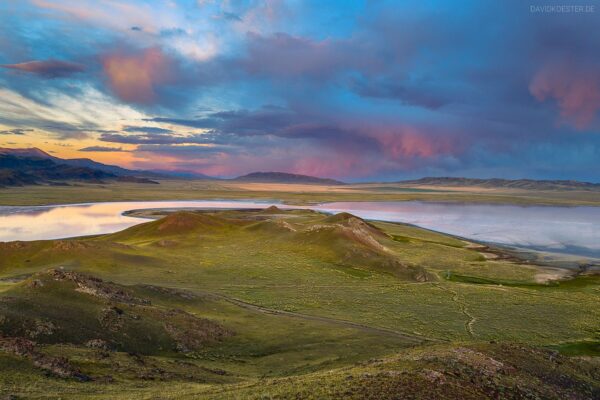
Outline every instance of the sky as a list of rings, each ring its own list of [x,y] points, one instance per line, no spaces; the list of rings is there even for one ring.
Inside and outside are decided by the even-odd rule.
[[[280,171],[356,181],[390,181],[432,176],[600,180],[600,1],[394,1],[306,0],[298,1],[128,0],[1,0],[0,5],[0,147],[37,147],[63,158],[86,158],[136,169],[191,171],[217,177],[231,177],[255,171]]]

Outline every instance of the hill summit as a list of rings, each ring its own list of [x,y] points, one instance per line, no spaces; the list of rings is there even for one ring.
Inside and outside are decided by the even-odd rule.
[[[133,226],[122,231],[104,236],[113,240],[143,240],[170,236],[185,235],[196,232],[213,232],[218,231],[229,226],[230,222],[223,218],[202,213],[190,211],[177,211],[157,220],[146,223]]]
[[[258,182],[265,183],[287,183],[310,184],[333,185],[341,185],[345,183],[332,179],[296,174],[280,172],[254,172],[233,179],[236,181]]]

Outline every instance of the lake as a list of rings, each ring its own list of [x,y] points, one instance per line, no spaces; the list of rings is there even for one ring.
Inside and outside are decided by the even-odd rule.
[[[115,232],[148,220],[122,215],[125,211],[137,209],[175,208],[224,209],[243,209],[260,208],[276,205],[282,208],[309,208],[329,213],[346,211],[366,219],[409,223],[429,229],[479,241],[572,255],[600,258],[600,207],[519,206],[515,205],[409,202],[335,202],[307,207],[287,206],[275,202],[250,200],[244,201],[211,200],[201,201],[118,202],[30,207],[0,207],[0,241],[54,239]]]

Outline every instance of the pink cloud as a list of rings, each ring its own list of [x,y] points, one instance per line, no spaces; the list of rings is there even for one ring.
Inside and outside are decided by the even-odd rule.
[[[600,108],[600,72],[596,69],[579,68],[566,64],[547,66],[538,71],[533,78],[529,86],[530,93],[539,101],[544,101],[548,99],[555,99],[560,110],[560,116],[579,129],[584,129],[591,124]]]
[[[294,161],[292,166],[287,168],[292,173],[315,176],[340,178],[349,176],[349,172],[352,172],[353,177],[360,177],[365,176],[372,172],[376,166],[355,154],[338,155],[332,154],[324,156],[304,156]]]
[[[399,132],[390,134],[384,134],[378,137],[379,142],[382,144],[383,152],[393,159],[396,159],[404,157],[414,157],[429,158],[437,154],[439,149],[437,147],[430,139],[419,134],[414,128],[408,127]]]
[[[102,59],[102,65],[110,87],[115,94],[120,98],[125,101],[143,104],[149,104],[155,102],[157,97],[156,91],[159,85],[171,83],[174,79],[174,64],[170,58],[162,52],[159,48],[152,47],[135,54],[126,54],[121,52],[105,55]]]

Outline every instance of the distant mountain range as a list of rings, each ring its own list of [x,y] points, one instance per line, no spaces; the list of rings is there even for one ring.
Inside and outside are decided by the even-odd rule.
[[[280,172],[254,172],[231,179],[220,179],[189,171],[148,170],[131,170],[117,166],[104,164],[87,158],[65,159],[53,156],[37,148],[24,148],[20,149],[0,148],[0,186],[10,186],[46,183],[51,184],[61,184],[65,181],[76,180],[91,182],[101,182],[105,180],[140,183],[159,183],[151,179],[206,179],[242,182],[294,184],[343,185],[346,183],[337,180],[304,175]],[[395,182],[398,184],[410,186],[441,186],[527,189],[532,190],[575,190],[600,191],[600,183],[593,183],[570,180],[543,180],[521,179],[514,180],[494,178],[488,179],[453,177],[427,177],[419,179]]]
[[[116,175],[122,175],[143,174],[145,171],[133,171],[117,166],[103,164],[86,158],[70,159],[64,159],[53,156],[37,148],[26,148],[20,149],[0,148],[0,155],[10,155],[25,158],[30,158],[47,159],[59,164],[70,165],[68,166],[90,168]]]
[[[467,187],[471,186],[475,187],[496,188],[507,188],[537,190],[585,190],[596,191],[600,190],[600,183],[593,183],[570,180],[542,180],[522,179],[512,180],[495,178],[487,179],[466,178],[456,177],[426,177],[421,179],[396,182],[401,184],[423,186],[446,186]]]
[[[147,170],[130,170],[118,166],[104,164],[87,158],[65,159],[53,156],[37,148],[24,148],[20,149],[0,148],[0,186],[7,186],[49,183],[57,183],[68,180],[77,180],[95,182],[100,182],[104,179],[112,179],[124,182],[149,183],[158,183],[150,179],[220,179],[189,171]],[[284,183],[334,185],[340,185],[345,183],[336,180],[303,175],[279,172],[254,172],[230,180],[243,182]]]
[[[118,177],[114,174],[91,168],[57,163],[51,159],[35,157],[24,157],[7,154],[0,154],[0,185],[5,186],[16,186],[46,183],[56,183],[57,181],[74,180],[79,180],[93,182],[102,182],[103,179]]]
[[[235,181],[265,183],[284,183],[307,184],[334,185],[343,185],[343,182],[332,179],[322,178],[304,175],[279,172],[255,172],[232,179]]]
[[[117,181],[141,183],[158,183],[148,178],[158,178],[166,176],[146,171],[135,171],[112,165],[107,165],[88,159],[64,159],[53,156],[37,148],[14,149],[0,148],[0,186],[14,186],[46,183],[55,184],[62,184],[66,181],[76,180],[99,183],[106,179],[113,179]]]
[[[5,148],[0,148],[0,186],[33,184],[57,180],[80,180],[97,181],[104,179],[113,178],[120,181],[150,183],[149,179],[220,179],[189,171],[149,170],[131,170],[117,166],[104,164],[87,158],[65,159],[51,155],[38,148],[23,148],[19,149]],[[272,183],[296,183],[334,185],[344,184],[335,180],[302,175],[278,172],[255,172],[232,179],[234,181]]]

